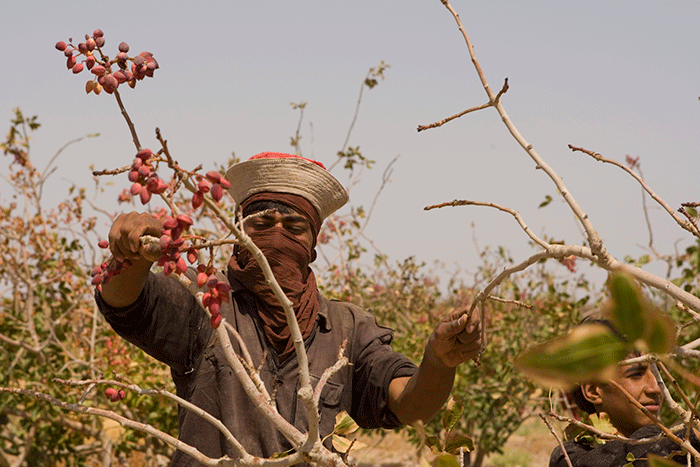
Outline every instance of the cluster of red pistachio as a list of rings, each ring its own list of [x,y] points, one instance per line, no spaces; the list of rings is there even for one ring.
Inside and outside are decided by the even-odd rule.
[[[119,52],[112,60],[101,51],[105,44],[104,34],[100,29],[96,29],[92,36],[85,34],[85,41],[79,43],[76,47],[72,42],[72,37],[68,42],[60,41],[55,44],[56,49],[63,52],[67,59],[66,65],[75,75],[86,69],[94,74],[95,78],[86,83],[86,92],[100,94],[102,90],[110,94],[114,92],[120,84],[128,83],[131,88],[135,87],[136,82],[147,77],[152,77],[154,72],[159,66],[152,53],[145,51],[134,57],[128,56],[129,46],[126,42],[121,42],[118,47]],[[116,70],[112,70],[112,65],[116,65]],[[79,62],[78,60],[81,56],[85,57]],[[130,68],[128,62],[132,62]]]
[[[181,214],[175,218],[169,216],[164,219],[160,240],[161,256],[158,261],[158,265],[163,267],[165,275],[169,275],[174,272],[179,275],[184,273],[187,269],[186,263],[181,253],[185,240],[181,235],[188,230],[193,223],[192,219],[185,214]],[[187,254],[188,261],[193,264],[197,262],[197,255],[194,249],[188,249]]]
[[[117,389],[110,387],[104,391],[105,396],[107,396],[111,401],[112,402],[116,402],[125,398],[125,391],[122,389],[117,390]]]
[[[60,41],[55,44],[56,49],[63,52],[67,59],[67,68],[77,74],[87,69],[96,76],[86,83],[86,92],[99,94],[103,91],[114,94],[120,84],[127,83],[133,88],[138,80],[151,77],[159,65],[150,52],[142,52],[134,57],[128,56],[129,46],[125,41],[119,44],[117,54],[112,60],[102,52],[105,42],[103,31],[96,29],[91,36],[85,34],[85,42],[81,42],[76,46],[70,38],[67,42]],[[184,234],[194,222],[189,216],[182,214],[176,217],[169,216],[164,218],[160,241],[161,255],[158,262],[166,275],[174,274],[179,275],[186,272],[188,266],[182,253],[186,253],[187,260],[193,265],[198,262],[197,250],[192,246],[185,245]],[[128,177],[132,184],[130,190],[124,190],[119,199],[125,202],[131,196],[139,196],[142,204],[148,204],[153,194],[163,194],[170,186],[157,175],[154,162],[158,159],[152,150],[146,148],[138,151],[128,172]],[[228,302],[230,286],[218,279],[212,266],[199,264],[197,282],[200,288],[208,287],[202,298],[202,304],[210,311],[212,327],[218,328],[222,319],[219,310],[223,301]],[[205,175],[195,174],[194,178],[197,183],[197,189],[192,198],[192,206],[195,210],[202,206],[205,194],[209,193],[214,201],[219,202],[227,189],[231,188],[230,184],[218,171],[209,171]],[[99,289],[123,269],[132,265],[130,260],[124,261],[105,261],[92,270],[92,283]],[[104,392],[113,402],[124,398],[124,391],[109,388]],[[99,247],[105,249],[109,248],[109,241],[103,240],[98,243]]]
[[[208,271],[200,265],[198,269],[200,271],[197,277],[197,282],[200,287],[208,286],[208,291],[203,294],[202,299],[202,303],[209,311],[211,315],[210,321],[213,328],[216,329],[220,325],[222,318],[220,314],[220,309],[222,302],[229,302],[229,293],[231,289],[230,285],[219,280],[215,273],[206,274]]]
[[[219,202],[222,198],[224,193],[224,189],[230,189],[231,185],[229,181],[224,178],[218,171],[208,171],[205,176],[198,174],[196,176],[198,190],[194,194],[192,200],[192,207],[195,209],[199,208],[203,202],[205,193],[209,193],[216,202]]]
[[[138,194],[143,205],[149,202],[152,194],[160,194],[165,192],[168,186],[157,174],[154,167],[151,162],[153,154],[150,149],[141,149],[136,155],[134,159],[128,175],[129,180],[133,183],[130,190],[131,195],[136,196]]]
[[[112,277],[118,274],[122,269],[131,265],[131,261],[127,260],[123,262],[118,261],[104,262],[99,265],[95,266],[91,272],[92,279],[91,283],[96,286],[99,291],[101,288],[102,284],[106,284]],[[98,243],[98,247],[105,249],[109,248],[109,243],[107,240],[103,240]]]

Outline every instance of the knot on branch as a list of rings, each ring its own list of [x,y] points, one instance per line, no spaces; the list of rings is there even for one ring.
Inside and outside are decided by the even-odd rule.
[[[506,93],[509,88],[508,79],[506,76],[503,87],[501,89],[497,94],[492,104],[495,104],[499,102],[502,95]]]

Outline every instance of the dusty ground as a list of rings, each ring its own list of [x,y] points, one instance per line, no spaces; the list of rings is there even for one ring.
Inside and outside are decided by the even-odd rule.
[[[556,441],[544,424],[539,418],[533,418],[524,424],[516,433],[511,436],[504,449],[504,453],[500,455],[493,455],[486,459],[482,467],[539,467],[548,465],[550,453],[556,445]],[[358,439],[368,446],[356,453],[349,459],[359,467],[406,467],[418,465],[415,447],[407,442],[406,436],[399,433],[389,432],[382,436],[362,436]]]

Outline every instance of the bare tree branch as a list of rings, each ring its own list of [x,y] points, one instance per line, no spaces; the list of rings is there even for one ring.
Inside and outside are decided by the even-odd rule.
[[[568,147],[573,151],[582,152],[589,155],[597,161],[610,164],[620,168],[633,177],[641,186],[673,219],[679,226],[693,235],[700,238],[700,231],[697,226],[688,221],[683,219],[678,216],[678,212],[670,207],[665,201],[658,196],[638,174],[631,170],[626,166],[616,161],[605,158],[598,153],[579,147],[569,144]]]

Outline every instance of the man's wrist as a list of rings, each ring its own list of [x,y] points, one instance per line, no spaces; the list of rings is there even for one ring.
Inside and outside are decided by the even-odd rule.
[[[455,371],[456,366],[449,365],[445,361],[434,348],[435,342],[433,335],[431,335],[427,343],[423,358],[423,363],[437,370],[446,371]]]

